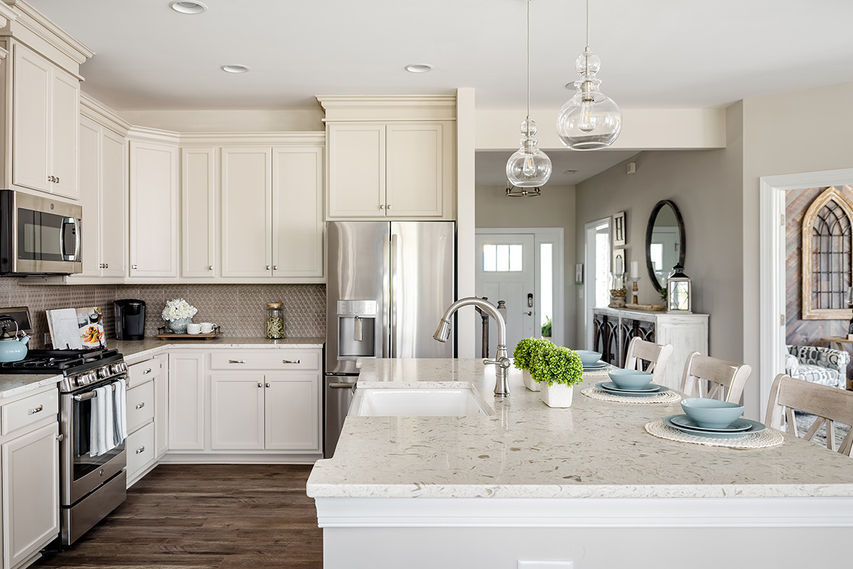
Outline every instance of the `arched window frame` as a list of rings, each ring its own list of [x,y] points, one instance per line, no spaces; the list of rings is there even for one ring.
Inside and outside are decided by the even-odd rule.
[[[833,201],[839,206],[853,227],[853,206],[844,194],[836,187],[829,187],[819,195],[809,207],[804,216],[802,224],[802,247],[801,252],[802,264],[802,320],[849,320],[851,316],[851,309],[824,309],[816,308],[813,303],[813,288],[812,284],[813,268],[813,258],[812,254],[813,242],[813,227],[818,214],[824,206]],[[853,256],[853,242],[851,242],[851,253]]]

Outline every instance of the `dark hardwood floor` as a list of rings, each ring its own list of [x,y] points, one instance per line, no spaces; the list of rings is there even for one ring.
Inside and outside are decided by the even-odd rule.
[[[322,532],[317,526],[314,502],[305,495],[305,485],[311,467],[286,465],[160,465],[128,491],[127,501],[67,551],[43,559],[34,566],[45,568],[151,569],[156,568],[194,569],[209,568],[225,569],[246,568],[313,569],[322,567]]]

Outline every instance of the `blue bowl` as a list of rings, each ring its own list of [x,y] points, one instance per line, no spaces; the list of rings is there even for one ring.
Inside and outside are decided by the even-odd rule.
[[[682,408],[689,418],[701,427],[708,428],[726,428],[739,418],[743,413],[743,406],[738,404],[713,399],[701,398],[689,398],[682,400],[681,404]]]
[[[584,367],[592,365],[596,363],[600,360],[602,354],[600,352],[596,352],[587,350],[575,350],[579,356]]]
[[[651,373],[637,370],[619,369],[614,369],[609,372],[609,377],[616,386],[623,389],[636,389],[645,387],[650,384],[652,377]]]

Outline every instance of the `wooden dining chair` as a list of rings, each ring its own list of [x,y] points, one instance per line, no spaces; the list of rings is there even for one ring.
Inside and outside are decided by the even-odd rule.
[[[663,385],[665,372],[667,363],[673,352],[673,346],[669,344],[661,345],[642,340],[638,337],[634,337],[630,342],[626,354],[625,365],[625,369],[629,369],[644,370],[653,374],[652,382],[659,385]]]
[[[751,374],[751,366],[744,364],[739,364],[704,355],[694,351],[688,358],[685,365],[682,382],[682,391],[689,396],[718,399],[730,402],[740,403],[744,387]]]
[[[822,426],[826,424],[826,445],[828,449],[835,450],[835,421],[853,426],[853,392],[809,382],[779,373],[772,384],[765,420],[768,425],[780,428],[783,423],[787,423],[787,431],[794,436],[799,436],[794,411],[797,410],[816,415],[816,419],[803,438],[810,441]],[[852,428],[837,449],[839,453],[850,456],[853,445],[853,430]]]

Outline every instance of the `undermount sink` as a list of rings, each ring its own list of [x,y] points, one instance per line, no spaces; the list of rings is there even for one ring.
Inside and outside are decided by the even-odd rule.
[[[473,390],[468,388],[360,388],[356,390],[349,414],[357,416],[453,416],[488,415],[487,410],[482,406]]]

